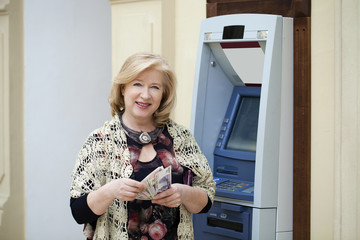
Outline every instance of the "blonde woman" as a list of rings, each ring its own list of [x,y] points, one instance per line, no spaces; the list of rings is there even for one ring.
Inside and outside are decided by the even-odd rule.
[[[215,190],[215,185],[208,162],[188,129],[179,125],[170,119],[170,115],[176,100],[176,80],[175,75],[168,64],[161,56],[150,53],[140,53],[131,56],[127,59],[113,82],[109,102],[111,107],[112,119],[99,128],[92,132],[85,142],[78,156],[72,176],[71,195],[71,210],[76,221],[80,224],[85,224],[84,233],[88,239],[139,239],[143,240],[158,239],[193,239],[192,213],[203,213],[209,210],[213,201]],[[171,171],[171,183],[160,191],[149,193],[148,187],[142,180],[157,168],[162,167],[168,170],[170,165]]]

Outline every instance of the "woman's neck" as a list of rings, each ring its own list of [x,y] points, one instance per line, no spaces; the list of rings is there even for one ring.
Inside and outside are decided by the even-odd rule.
[[[124,112],[122,116],[122,120],[125,125],[129,128],[136,131],[150,132],[154,130],[155,128],[154,124],[153,124],[152,120],[145,120],[147,119],[141,120],[137,119],[132,117],[128,115]]]

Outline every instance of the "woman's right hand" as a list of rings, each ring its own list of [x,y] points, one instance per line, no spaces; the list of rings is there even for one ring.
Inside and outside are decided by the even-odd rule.
[[[102,215],[107,209],[112,202],[116,199],[123,201],[132,201],[136,198],[137,194],[141,192],[142,190],[146,188],[145,184],[132,179],[125,178],[121,178],[112,181],[94,191],[89,193],[87,200],[88,205],[93,212],[98,215]]]
[[[146,188],[146,186],[144,183],[136,181],[136,180],[126,178],[122,178],[113,181],[109,183],[109,191],[111,191],[113,198],[115,198],[122,201],[133,201],[140,192]]]

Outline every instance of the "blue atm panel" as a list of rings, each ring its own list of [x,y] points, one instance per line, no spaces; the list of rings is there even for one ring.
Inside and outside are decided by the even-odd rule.
[[[248,201],[253,201],[254,197],[254,181],[255,163],[258,121],[261,87],[235,86],[233,90],[226,114],[217,140],[214,152],[214,175],[216,183],[216,195],[218,196]]]

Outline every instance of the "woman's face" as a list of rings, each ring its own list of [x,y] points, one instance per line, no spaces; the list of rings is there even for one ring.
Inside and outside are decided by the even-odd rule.
[[[124,97],[125,107],[125,111],[123,116],[127,118],[130,121],[140,122],[144,122],[149,121],[149,123],[152,123],[152,117],[155,111],[159,108],[163,93],[163,73],[157,70],[153,69],[149,69],[141,73],[136,79],[131,82],[126,84],[122,90],[122,93]]]

